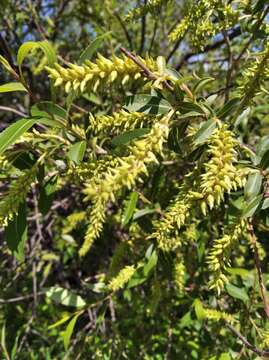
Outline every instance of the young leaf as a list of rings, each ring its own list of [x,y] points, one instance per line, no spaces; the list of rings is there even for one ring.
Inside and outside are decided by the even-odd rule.
[[[212,134],[216,128],[216,122],[214,119],[210,119],[204,123],[194,136],[194,142],[196,146],[203,144]]]
[[[132,192],[128,201],[127,202],[126,206],[125,206],[123,215],[122,224],[124,226],[126,226],[131,219],[135,210],[137,201],[138,199],[138,193],[136,192]]]
[[[78,62],[79,65],[83,64],[87,59],[91,59],[98,49],[99,48],[100,48],[104,41],[105,40],[111,35],[111,31],[109,31],[104,34],[99,36],[90,43],[87,48],[83,51],[79,57]]]
[[[77,308],[82,307],[86,305],[86,303],[82,298],[82,297],[67,289],[57,286],[56,286],[49,288],[46,292],[46,296],[55,302],[66,306],[79,307]]]
[[[63,119],[66,119],[67,115],[67,111],[65,109],[58,105],[53,102],[48,101],[44,101],[42,102],[38,102],[40,103],[36,104],[37,109],[41,109],[40,110],[45,112],[47,117],[48,113],[50,115],[54,115],[59,117]]]
[[[8,222],[8,226],[5,229],[4,237],[6,241],[9,248],[17,259],[22,262],[24,259],[24,245],[27,238],[27,231],[26,210],[26,206],[25,202],[19,207],[18,214],[14,215],[13,219]]]
[[[126,110],[140,112],[148,114],[165,114],[169,112],[170,109],[171,111],[171,106],[169,102],[161,98],[156,96],[146,95],[135,95],[127,98],[127,104],[124,106]]]
[[[66,316],[54,323],[52,325],[48,326],[48,329],[52,329],[59,326],[64,323],[68,321],[73,315],[73,314]]]
[[[252,173],[248,176],[248,179],[246,185],[244,189],[244,194],[245,198],[247,201],[251,200],[260,193],[262,182],[263,178],[259,171]]]
[[[43,216],[45,216],[50,208],[54,198],[54,194],[56,190],[57,182],[57,176],[53,176],[41,187],[40,194],[38,201],[38,207]]]
[[[202,304],[200,300],[199,299],[195,299],[193,305],[194,305],[195,313],[197,317],[198,320],[200,321],[206,318],[206,313]]]
[[[84,141],[77,142],[71,145],[71,146],[67,154],[67,157],[71,160],[77,164],[79,164],[83,159],[85,153],[86,147],[86,141],[82,140]]]
[[[117,136],[112,139],[111,143],[115,146],[125,145],[134,140],[138,138],[142,137],[146,135],[150,132],[150,129],[146,128],[142,128],[140,129],[135,129],[131,131],[124,132],[124,133]]]
[[[241,300],[244,302],[247,302],[249,299],[248,295],[244,288],[240,288],[231,284],[227,284],[226,287],[226,291],[227,289],[228,294],[234,298]]]
[[[27,92],[27,90],[23,85],[22,83],[18,82],[11,82],[1,85],[0,86],[0,93],[10,92],[17,91],[22,91]]]
[[[217,117],[221,119],[223,119],[230,115],[237,110],[238,106],[240,102],[240,99],[238,98],[235,98],[231,99],[226,103],[225,104],[217,113]]]
[[[157,251],[153,251],[147,263],[144,265],[143,272],[146,277],[148,277],[148,276],[150,272],[157,264],[158,260],[158,256],[156,252]]]
[[[208,84],[215,80],[214,78],[210,77],[205,77],[205,78],[198,80],[196,84],[194,86],[192,91],[194,95],[195,94],[196,94],[201,90]]]
[[[252,199],[252,201],[250,201],[243,211],[242,216],[246,218],[251,217],[253,216],[258,209],[262,204],[263,196],[263,194],[260,194]]]
[[[80,312],[71,319],[67,326],[65,331],[63,335],[63,338],[65,350],[67,350],[69,345],[72,334],[76,323],[78,318],[81,314],[81,312]]]
[[[11,145],[21,136],[27,131],[36,123],[38,122],[45,123],[46,119],[38,119],[40,118],[35,119],[29,118],[30,119],[24,118],[19,120],[10,126],[0,133],[0,155]]]
[[[26,42],[21,45],[18,51],[17,57],[17,61],[21,75],[22,71],[21,67],[24,60],[27,55],[32,51],[37,48],[40,48],[43,52],[47,58],[49,66],[53,66],[56,61],[57,63],[57,59],[56,52],[48,41],[38,41],[40,42],[28,41],[30,42]]]

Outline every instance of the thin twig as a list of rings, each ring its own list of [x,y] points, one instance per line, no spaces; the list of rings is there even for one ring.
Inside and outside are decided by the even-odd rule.
[[[146,19],[147,13],[146,13],[142,16],[141,21],[141,40],[140,45],[139,54],[142,54],[144,50],[145,43],[146,27]],[[147,4],[147,0],[144,0],[144,6],[145,8]]]
[[[264,306],[264,310],[268,319],[269,319],[269,306],[266,294],[266,289],[263,280],[262,272],[261,267],[261,262],[259,256],[257,245],[257,241],[256,236],[254,232],[253,225],[251,220],[249,220],[248,223],[248,228],[251,242],[253,246],[254,254],[255,265],[257,270],[258,275],[259,285],[263,302]]]
[[[148,78],[152,80],[157,80],[158,78],[159,77],[147,68],[147,67],[138,57],[127,50],[125,48],[121,47],[120,49],[126,56],[132,60],[143,70],[143,74]],[[174,91],[173,87],[166,81],[163,81],[164,86],[169,90],[172,91]]]
[[[226,326],[239,338],[248,349],[260,356],[268,358],[269,356],[269,351],[267,350],[262,350],[257,348],[248,341],[240,332],[231,325],[227,323]]]
[[[7,111],[12,112],[20,116],[25,117],[28,115],[24,113],[19,111],[19,110],[9,107],[4,106],[0,106],[0,111]]]

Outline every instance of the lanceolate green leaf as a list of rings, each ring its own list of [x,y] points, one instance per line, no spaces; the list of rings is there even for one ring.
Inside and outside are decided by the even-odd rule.
[[[250,202],[246,204],[245,209],[244,207],[242,216],[246,218],[251,217],[254,215],[259,208],[260,206],[261,208],[263,198],[263,194],[262,194],[253,198]]]
[[[254,173],[253,173],[248,176],[248,178],[244,191],[245,198],[247,201],[251,200],[260,193],[263,177],[259,171],[258,171]]]
[[[138,193],[136,192],[132,192],[128,201],[127,200],[127,204],[125,206],[122,223],[123,225],[124,226],[128,224],[128,223],[131,219],[135,210],[137,201],[138,199]]]
[[[15,123],[10,126],[2,132],[0,134],[0,155],[22,135],[33,126],[36,122],[36,120],[30,119],[20,119]]]
[[[244,302],[247,302],[249,299],[248,295],[245,290],[244,288],[240,288],[231,284],[227,284],[226,287],[228,294],[234,298],[241,300]]]
[[[49,288],[46,293],[47,297],[54,301],[55,302],[66,306],[79,307],[77,308],[82,307],[86,305],[86,303],[82,298],[82,297],[67,289],[58,286],[54,286],[54,287]]]
[[[65,331],[63,335],[64,346],[67,351],[68,345],[69,347],[70,340],[72,336],[74,328],[78,318],[81,314],[82,313],[79,313],[73,317],[68,324]]]
[[[75,162],[77,164],[79,164],[83,159],[86,148],[86,141],[81,141],[71,145],[71,146],[67,154],[67,157],[71,160]]]
[[[24,60],[28,55],[30,52],[37,48],[40,48],[44,53],[47,58],[49,66],[53,66],[56,61],[57,63],[57,59],[56,52],[48,41],[38,41],[40,42],[28,41],[30,42],[26,42],[21,45],[18,51],[17,57],[17,61],[20,71],[21,74],[22,72],[22,64]]]
[[[11,82],[1,85],[0,86],[0,93],[3,93],[17,91],[22,91],[27,92],[27,90],[23,85],[22,83],[18,82]]]
[[[115,146],[125,145],[136,139],[146,135],[150,132],[150,129],[144,128],[140,128],[142,129],[137,129],[123,133],[124,134],[119,135],[112,139],[111,143]]]
[[[98,49],[99,48],[100,48],[103,43],[111,34],[111,32],[108,32],[104,34],[99,36],[89,44],[87,48],[82,52],[79,58],[78,63],[80,64],[84,63],[85,60],[90,59],[91,59]]]
[[[171,106],[169,102],[161,98],[156,96],[146,95],[136,95],[128,98],[125,107],[127,110],[140,112],[148,114],[164,114],[168,113],[171,109]]]
[[[27,131],[35,124],[39,122],[39,123],[43,123],[46,124],[47,120],[48,119],[36,118],[24,118],[19,120],[10,126],[0,133],[0,155],[11,145],[15,143],[19,138],[21,136]]]
[[[24,245],[27,238],[27,233],[26,210],[26,206],[25,201],[19,208],[18,212],[8,224],[8,225],[5,229],[5,239],[9,248],[15,256],[19,261],[24,261]]]
[[[196,145],[200,145],[204,143],[212,134],[214,130],[215,130],[217,125],[215,119],[211,119],[207,121],[206,121],[197,132],[194,137],[194,142]]]

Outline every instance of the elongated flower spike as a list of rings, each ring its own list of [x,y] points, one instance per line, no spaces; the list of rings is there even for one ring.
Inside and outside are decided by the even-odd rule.
[[[92,131],[93,135],[110,134],[118,134],[122,132],[132,130],[136,128],[142,127],[145,125],[149,125],[153,123],[153,122],[157,120],[157,116],[148,115],[143,113],[133,112],[129,112],[122,110],[111,115],[103,115],[94,117],[91,113],[89,119],[89,126],[88,130]]]
[[[246,229],[246,219],[235,219],[235,221],[230,224],[224,229],[223,234],[221,238],[215,240],[213,246],[208,255],[207,260],[212,277],[209,283],[209,289],[216,289],[219,294],[221,292],[228,280],[225,274],[226,270],[230,265],[230,258],[232,250],[234,249],[240,238],[244,236],[244,233]]]
[[[130,81],[143,80],[149,80],[144,78],[140,67],[124,55],[120,58],[113,55],[111,59],[104,58],[101,54],[98,54],[95,64],[87,59],[83,65],[78,65],[70,63],[68,68],[65,68],[56,63],[53,68],[47,66],[46,69],[49,74],[49,77],[54,80],[54,86],[63,86],[67,94],[71,89],[83,93],[83,92],[92,91],[96,92],[99,86],[106,85],[109,83],[117,82],[123,85]],[[139,60],[144,64],[152,71],[157,71],[157,64],[150,58],[143,59],[139,57]]]

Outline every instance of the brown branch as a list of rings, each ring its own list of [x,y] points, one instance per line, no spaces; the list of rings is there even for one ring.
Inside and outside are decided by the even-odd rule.
[[[150,71],[147,67],[138,57],[127,50],[125,48],[121,47],[120,49],[122,52],[123,53],[134,62],[143,70],[143,74],[148,78],[151,80],[157,80],[158,78],[157,74],[156,76],[151,70]],[[163,81],[163,85],[170,91],[174,91],[173,87],[166,81]]]
[[[217,41],[212,44],[206,46],[203,51],[199,52],[200,53],[194,52],[189,52],[185,54],[176,67],[176,70],[179,70],[188,59],[194,56],[200,55],[216,49],[220,47],[225,43],[225,39],[222,39]],[[240,27],[236,27],[228,36],[228,37],[230,41],[241,34],[241,29]]]
[[[260,356],[268,358],[269,356],[269,351],[267,350],[262,350],[257,348],[248,341],[240,332],[231,325],[227,323],[226,326],[237,336],[248,349]]]
[[[251,220],[249,220],[248,223],[248,228],[251,242],[253,246],[254,254],[255,265],[257,270],[258,275],[259,285],[263,302],[264,306],[264,310],[268,319],[269,319],[269,306],[266,294],[266,289],[263,280],[261,266],[261,262],[259,256],[257,245],[257,241],[256,236],[254,232],[253,225]]]
[[[147,13],[146,13],[142,16],[141,21],[141,40],[140,45],[139,54],[142,54],[144,50],[145,41],[146,29],[146,19]],[[147,5],[147,0],[144,0],[144,7],[148,6]]]

